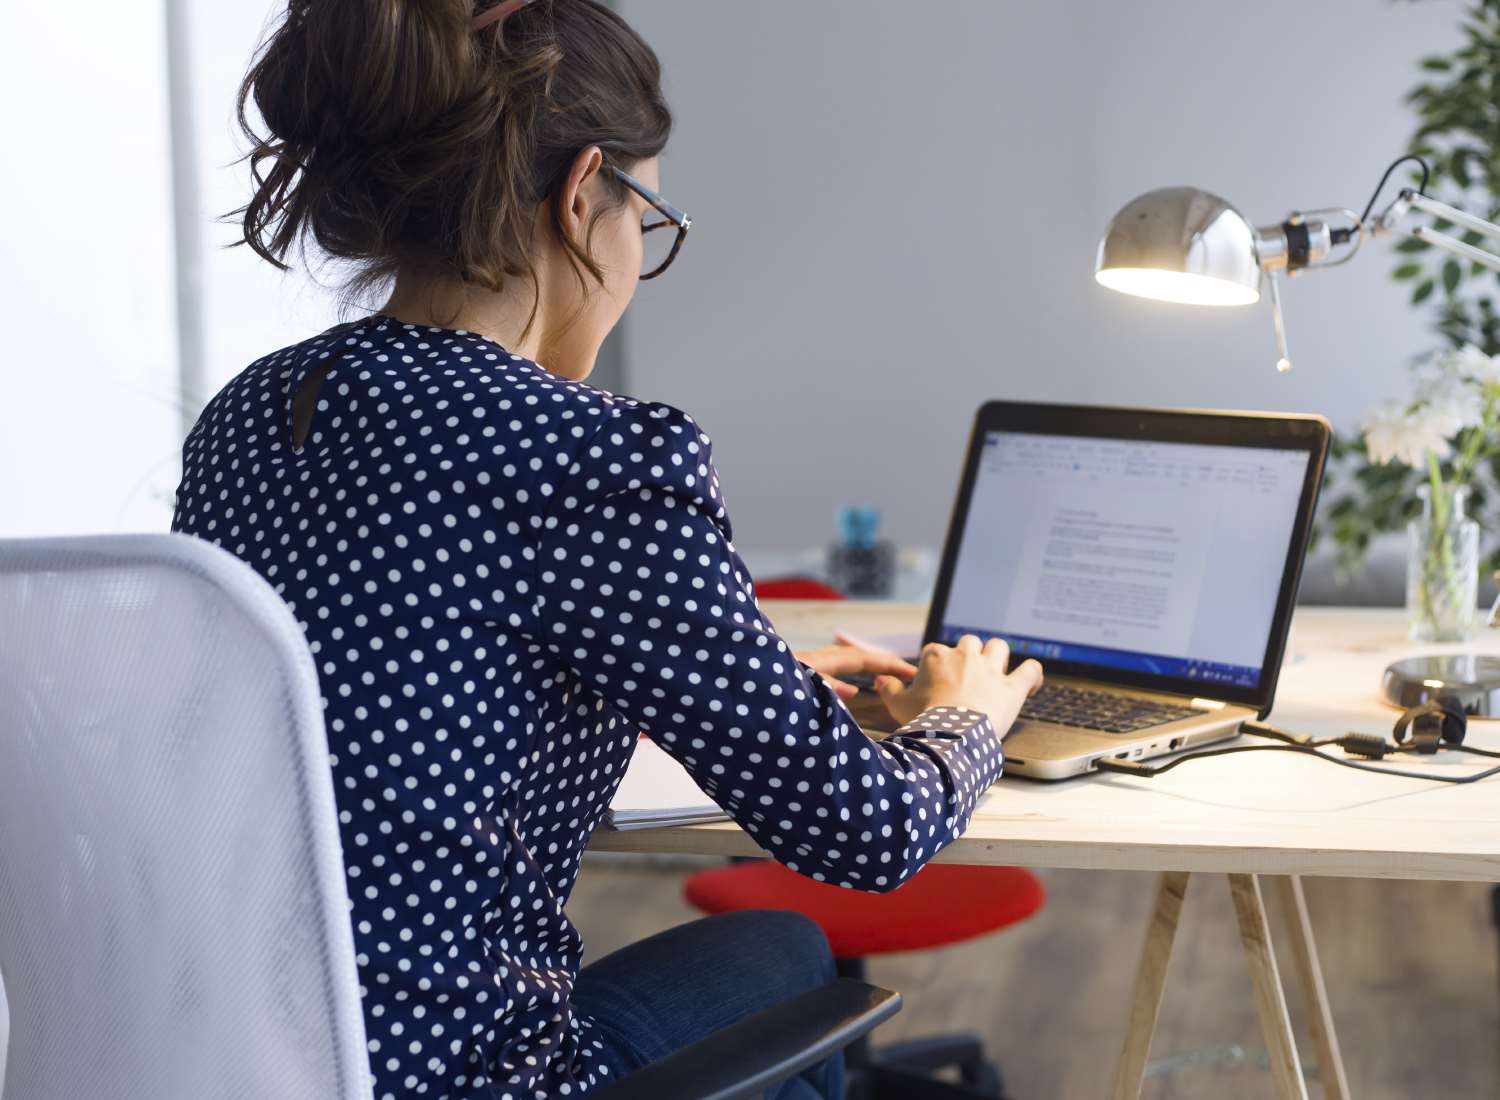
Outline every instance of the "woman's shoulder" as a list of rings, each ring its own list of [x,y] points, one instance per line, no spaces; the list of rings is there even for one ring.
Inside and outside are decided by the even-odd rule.
[[[710,439],[688,412],[668,403],[625,396],[587,386],[600,397],[604,411],[601,423],[578,449],[568,471],[562,500],[565,508],[584,500],[622,495],[647,499],[660,494],[685,502],[727,523],[717,476],[712,464]]]
[[[685,410],[664,402],[631,397],[585,386],[602,400],[604,415],[580,455],[580,460],[620,462],[622,455],[634,464],[666,461],[673,466],[709,464],[712,442],[696,420]]]
[[[708,449],[711,441],[693,416],[683,409],[665,402],[636,398],[587,387],[603,397],[607,408],[607,418],[600,431],[612,429],[615,433],[627,433],[638,440],[643,437],[649,446],[682,449],[692,453]]]

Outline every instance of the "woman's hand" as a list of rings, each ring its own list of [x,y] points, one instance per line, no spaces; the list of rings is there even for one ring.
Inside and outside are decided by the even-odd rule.
[[[922,649],[916,676],[908,686],[894,676],[880,676],[874,686],[895,719],[903,725],[931,706],[947,706],[979,711],[989,715],[997,735],[1004,738],[1015,721],[1026,698],[1040,688],[1043,681],[1042,666],[1034,660],[1027,660],[1008,673],[1009,646],[998,637],[982,645],[975,635],[963,635],[954,648],[932,642]]]
[[[846,700],[858,694],[860,688],[837,678],[863,672],[892,678],[894,682],[903,683],[918,674],[916,667],[894,654],[847,643],[841,643],[795,653],[797,659],[821,674],[825,678],[841,700]]]

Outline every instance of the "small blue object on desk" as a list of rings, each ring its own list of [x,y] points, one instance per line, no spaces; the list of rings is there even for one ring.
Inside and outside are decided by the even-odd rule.
[[[896,569],[896,553],[894,545],[889,540],[878,540],[877,535],[881,516],[878,508],[867,505],[842,507],[836,516],[841,539],[829,549],[828,572],[831,583],[850,597],[888,597],[894,589]]]

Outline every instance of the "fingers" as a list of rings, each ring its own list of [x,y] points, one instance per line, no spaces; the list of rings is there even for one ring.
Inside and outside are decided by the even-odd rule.
[[[955,648],[962,652],[977,654],[981,653],[981,644],[979,639],[976,635],[970,634],[966,634],[961,636]]]
[[[896,654],[852,646],[841,645],[827,648],[829,670],[841,674],[861,672],[898,675],[908,680],[916,675],[916,668]]]
[[[1044,677],[1043,669],[1040,663],[1033,659],[1028,659],[1018,666],[1008,677],[1012,682],[1017,683],[1025,687],[1028,696],[1034,694],[1042,685]]]
[[[900,680],[892,676],[883,675],[877,677],[873,683],[874,689],[883,701],[888,703],[905,692],[905,686]]]
[[[815,650],[794,654],[798,659],[823,674],[843,675],[859,671],[862,663],[855,652],[844,646],[826,646]]]
[[[880,674],[890,674],[909,680],[917,674],[916,667],[898,656],[872,651],[863,651],[864,660],[860,670]]]
[[[873,653],[892,656],[900,656],[895,651],[885,647],[872,644],[842,631],[836,630],[833,635],[835,644],[850,646]]]
[[[984,644],[982,652],[984,656],[993,660],[997,660],[1002,670],[1008,667],[1010,652],[1009,646],[1003,638],[995,637],[990,639]]]
[[[812,651],[805,651],[794,654],[797,659],[824,674],[845,675],[863,672],[890,674],[909,679],[916,675],[916,668],[896,655],[842,644],[823,647]]]
[[[859,691],[857,686],[824,674],[824,679],[834,691],[837,697],[842,700],[847,700],[857,695]]]

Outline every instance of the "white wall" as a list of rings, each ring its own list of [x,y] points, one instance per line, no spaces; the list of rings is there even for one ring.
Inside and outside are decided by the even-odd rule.
[[[0,371],[0,536],[168,529],[181,448],[171,160],[164,4],[105,4],[82,18],[67,5],[22,5],[12,16],[13,32],[0,38],[0,88],[8,147],[16,151],[0,181],[1,300],[7,322],[5,356]],[[234,226],[215,220],[248,198],[248,166],[236,163],[245,146],[232,126],[235,94],[270,12],[284,10],[283,0],[230,4],[184,0],[192,144],[178,153],[192,158],[196,192],[177,195],[179,202],[196,202],[197,247],[187,257],[197,268],[203,337],[200,390],[185,396],[194,410],[251,360],[337,322],[334,297],[301,273],[283,277],[244,248],[225,249],[238,236]],[[67,43],[68,66],[37,43]]]
[[[166,528],[171,513],[162,489],[174,470],[178,448],[164,29],[158,7],[138,4],[88,5],[17,4],[6,7],[7,32],[0,36],[0,90],[7,155],[0,185],[0,308],[5,338],[0,363],[0,537]]]
[[[286,0],[248,0],[227,5],[217,0],[187,0],[200,196],[199,218],[205,240],[199,253],[202,274],[205,342],[204,378],[207,397],[255,359],[324,330],[340,320],[335,294],[299,269],[283,275],[245,247],[226,247],[241,237],[236,222],[217,219],[244,204],[251,195],[249,165],[238,162],[247,147],[234,119],[235,101],[240,84],[266,29],[286,11]]]
[[[989,0],[715,3],[696,5],[690,19],[673,0],[622,0],[621,9],[661,54],[678,126],[663,163],[663,192],[696,217],[691,237],[674,270],[639,293],[625,337],[631,391],[687,407],[712,436],[740,547],[751,553],[826,542],[839,503],[876,501],[900,542],[940,542],[972,409],[988,397],[1320,411],[1345,428],[1400,384],[1404,362],[1432,342],[1388,275],[1393,259],[1378,247],[1350,268],[1295,280],[1286,290],[1294,372],[1277,377],[1267,308],[1219,313],[1134,301],[1095,287],[1091,273],[1096,240],[1115,209],[1142,190],[1180,181],[1219,190],[1259,224],[1275,223],[1296,206],[1363,205],[1386,163],[1402,150],[1413,122],[1399,103],[1423,54],[1457,43],[1461,3],[1372,0],[1271,0],[1253,5],[1167,0],[1026,4]]]

